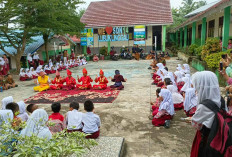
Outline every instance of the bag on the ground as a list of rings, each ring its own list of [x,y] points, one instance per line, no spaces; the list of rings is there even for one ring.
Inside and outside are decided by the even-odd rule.
[[[221,103],[222,101],[222,105],[220,109],[213,101],[209,100],[205,100],[202,102],[201,103],[215,113],[215,118],[211,127],[207,141],[207,142],[204,153],[206,157],[232,157],[232,116],[228,115],[225,109],[225,102],[223,98],[222,97]]]

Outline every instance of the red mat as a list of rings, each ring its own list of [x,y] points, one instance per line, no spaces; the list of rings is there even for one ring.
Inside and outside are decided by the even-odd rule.
[[[94,102],[92,103],[112,103],[117,97],[120,91],[116,90],[112,90],[109,88],[105,89],[107,90],[72,90],[68,91],[62,90],[50,90],[41,92],[27,99],[25,99],[25,102],[29,104],[29,103],[42,104],[50,104],[56,102],[65,103],[69,103],[74,102],[83,103],[87,100],[90,100]]]

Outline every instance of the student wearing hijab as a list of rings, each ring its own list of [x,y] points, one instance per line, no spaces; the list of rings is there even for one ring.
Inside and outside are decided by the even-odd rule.
[[[45,65],[44,70],[46,74],[51,74],[51,69],[47,66],[49,65]]]
[[[190,68],[188,64],[183,64],[184,68],[185,69],[183,69],[185,74],[190,74]]]
[[[43,67],[44,66],[40,65],[36,68],[36,72],[38,75],[41,71]]]
[[[113,83],[114,81],[115,83],[115,84],[110,86],[111,89],[115,89],[120,90],[124,89],[124,85],[123,87],[122,82],[126,82],[127,80],[128,79],[124,79],[124,78],[121,74],[120,76],[120,71],[119,70],[115,70],[115,74],[113,80],[111,76],[110,78]]]
[[[161,63],[160,63],[156,64],[157,69],[156,67],[157,71],[157,72],[154,73],[152,78],[153,78],[154,81],[153,84],[157,84],[158,83],[161,76],[161,69],[164,69],[164,65]]]
[[[178,92],[177,87],[173,85],[168,85],[167,88],[172,94],[172,98],[175,110],[179,110],[183,109],[183,103],[184,99],[182,95]]]
[[[30,80],[29,76],[27,75],[24,68],[21,68],[20,71],[19,77],[20,76],[19,80],[22,81]]]
[[[160,78],[161,78],[158,83],[157,85],[158,87],[162,87],[164,84],[164,80],[167,75],[168,75],[168,71],[164,69],[161,69],[160,74],[161,72]]]
[[[32,136],[32,134],[37,136],[41,138],[45,138],[49,140],[52,138],[52,135],[49,129],[46,125],[46,124],[48,120],[48,116],[47,112],[43,109],[37,109],[32,113],[27,122],[27,124],[25,128],[21,131],[21,135],[24,136],[28,136],[28,137]]]
[[[19,107],[19,113],[20,111],[19,115],[17,115],[18,118],[22,118],[20,119],[25,122],[26,121],[27,121],[29,117],[26,111],[26,103],[25,105],[24,101],[21,101],[17,103]]]
[[[9,96],[2,99],[2,110],[5,110],[6,109],[6,105],[13,102],[13,97],[11,96]]]
[[[197,108],[196,112],[195,113],[192,118],[192,124],[197,130],[195,138],[193,142],[191,153],[191,157],[198,157],[198,155],[202,152],[198,150],[204,150],[204,146],[200,143],[207,139],[208,135],[215,117],[215,113],[201,103],[202,102],[207,99],[213,101],[220,109],[222,104],[221,99],[220,90],[217,76],[212,72],[208,71],[204,71],[202,72],[198,72],[193,75],[192,78],[193,85],[196,90],[198,99]]]
[[[34,62],[32,58],[30,53],[28,53],[27,58],[27,62],[28,60],[29,67],[34,67],[34,65],[35,67]]]
[[[178,91],[180,91],[182,87],[183,87],[185,83],[182,78],[183,78],[183,77],[180,71],[176,71],[174,74],[176,79],[176,83],[177,85]]]
[[[191,84],[192,84],[191,82],[191,78],[187,76],[188,77],[185,77],[182,79],[185,83],[183,87],[181,88],[181,92],[186,92],[187,89],[192,88]]]
[[[154,113],[154,117],[152,121],[152,124],[155,126],[164,126],[169,127],[169,125],[170,121],[175,113],[174,111],[174,107],[172,99],[172,95],[170,91],[167,89],[161,89],[159,96],[161,103],[159,107],[159,109],[155,110],[157,111],[152,113]]]
[[[33,76],[28,67],[26,70],[26,75],[31,79],[33,79]]]
[[[33,67],[30,68],[30,72],[32,75],[33,79],[37,79],[39,75],[38,75],[36,71],[35,72]]]
[[[184,110],[186,114],[187,117],[191,117],[195,114],[197,103],[197,99],[196,92],[194,88],[190,88],[186,90],[185,95],[184,106]]]

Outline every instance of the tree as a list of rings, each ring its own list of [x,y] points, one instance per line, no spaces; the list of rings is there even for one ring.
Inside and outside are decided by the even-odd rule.
[[[40,6],[37,12],[36,21],[36,27],[38,30],[43,36],[45,47],[47,62],[49,58],[48,48],[49,36],[51,36],[51,34],[57,34],[62,35],[66,34],[75,35],[80,35],[81,30],[83,30],[85,25],[80,22],[80,17],[76,10],[77,6],[83,2],[79,0],[65,0],[67,1],[59,0],[40,0],[38,5]]]
[[[188,19],[184,17],[184,16],[197,9],[207,4],[206,1],[203,0],[196,2],[193,0],[183,0],[182,5],[181,7],[177,8],[172,8],[172,12],[173,20],[174,21],[172,25],[168,26],[168,31],[169,31],[174,28],[178,26],[187,20]]]
[[[21,67],[20,61],[23,54],[25,50],[26,45],[31,37],[31,36],[35,35],[35,32],[33,31],[33,27],[32,23],[35,11],[35,7],[36,3],[32,3],[28,0],[11,0],[3,1],[5,0],[0,0],[0,4],[2,4],[2,7],[0,7],[0,48],[3,52],[9,56],[10,56],[16,60],[16,63],[17,71],[19,71]],[[15,52],[11,53],[5,49],[7,47],[11,47],[15,50],[13,51]]]

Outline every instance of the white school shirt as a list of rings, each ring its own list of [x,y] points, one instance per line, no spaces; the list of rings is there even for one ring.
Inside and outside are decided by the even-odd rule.
[[[94,133],[98,131],[101,124],[100,119],[100,117],[92,112],[88,112],[84,114],[83,113],[83,117],[82,121],[84,125],[82,131],[85,133],[89,134]]]
[[[82,122],[83,114],[83,113],[77,111],[79,110],[74,109],[73,110],[68,112],[67,115],[66,119],[67,123],[67,129],[70,130],[78,130],[83,128]]]

